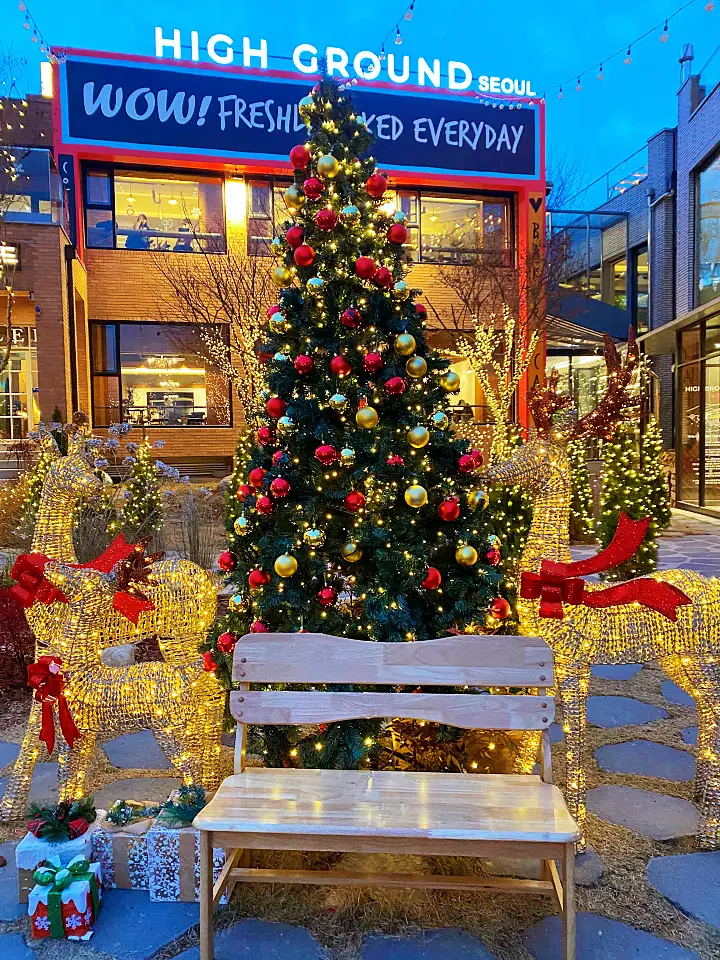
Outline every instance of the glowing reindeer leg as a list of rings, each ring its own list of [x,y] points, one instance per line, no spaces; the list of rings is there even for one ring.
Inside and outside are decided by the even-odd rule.
[[[63,740],[60,753],[59,780],[59,799],[71,801],[85,796],[87,792],[86,787],[89,769],[96,743],[98,734],[98,729],[90,729],[86,726],[83,730],[79,741],[71,750]]]
[[[585,742],[586,712],[587,699],[590,677],[590,669],[588,665],[558,658],[555,662],[555,670],[556,684],[563,707],[563,726],[566,748],[566,783],[565,796],[570,811],[584,834],[585,813],[585,775],[583,765],[583,753]],[[584,837],[577,849],[584,849]]]
[[[31,707],[25,735],[18,757],[11,772],[5,792],[0,803],[0,823],[22,818],[26,813],[31,782],[40,747],[41,715],[42,708],[41,704],[33,700]]]

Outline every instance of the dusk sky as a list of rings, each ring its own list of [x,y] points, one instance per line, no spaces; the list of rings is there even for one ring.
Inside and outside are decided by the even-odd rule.
[[[99,3],[75,7],[44,0],[29,0],[29,10],[50,45],[154,55],[154,26],[161,25],[168,37],[175,26],[183,30],[183,42],[189,43],[189,30],[198,30],[201,43],[214,33],[228,33],[240,47],[243,36],[268,42],[270,67],[288,68],[290,54],[298,43],[342,46],[351,56],[363,49],[378,51],[386,34],[388,52],[412,57],[440,58],[445,72],[448,59],[464,61],[474,73],[528,79],[539,96],[547,89],[547,145],[551,168],[554,156],[579,164],[582,184],[591,181],[643,145],[655,131],[676,123],[676,96],[679,75],[678,56],[682,43],[695,44],[695,71],[705,64],[720,43],[720,2],[713,12],[705,12],[706,0],[696,0],[670,21],[667,43],[659,42],[662,27],[632,48],[632,64],[623,64],[626,45],[683,5],[681,0],[640,0],[614,7],[587,0],[541,3],[519,0],[490,4],[460,0],[416,0],[412,21],[402,19],[409,1],[397,0],[368,9],[361,3],[314,4],[305,7],[282,0],[264,3],[239,0],[223,13],[221,7],[209,12],[202,4],[168,0],[122,5]],[[17,0],[3,0],[5,33],[15,50],[31,58],[25,81],[30,93],[38,91],[40,51],[22,25],[24,14],[17,9]],[[706,71],[710,81],[720,81],[720,50]],[[400,20],[403,45],[395,46],[395,22]],[[577,73],[587,70],[580,93],[576,92]],[[604,60],[604,80],[596,80],[599,61]],[[563,100],[557,98],[557,85],[566,80]],[[609,59],[621,47],[624,54]]]

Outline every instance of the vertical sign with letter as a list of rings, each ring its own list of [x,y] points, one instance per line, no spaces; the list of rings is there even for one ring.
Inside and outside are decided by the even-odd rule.
[[[76,193],[75,166],[75,159],[73,155],[60,153],[58,156],[58,168],[60,175],[62,184],[67,196],[68,214],[70,240],[75,246],[77,243],[77,216]]]

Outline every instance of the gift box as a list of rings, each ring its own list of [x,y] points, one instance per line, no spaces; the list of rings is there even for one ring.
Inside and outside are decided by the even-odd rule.
[[[199,859],[199,832],[190,826],[178,828],[166,826],[156,820],[147,834],[148,852],[148,872],[150,899],[154,901],[199,901],[200,870]],[[224,864],[225,856],[223,848],[214,848],[213,853],[214,881],[218,878]],[[227,902],[225,893],[220,903]]]
[[[106,888],[114,888],[148,890],[148,848],[147,833],[152,823],[152,818],[146,818],[123,826],[118,826],[105,819],[99,822],[92,836],[92,851],[93,859],[99,862],[102,868],[103,883]]]
[[[75,858],[79,856],[89,860],[93,859],[92,848],[93,834],[97,828],[97,822],[91,824],[85,833],[71,840],[56,842],[41,839],[28,832],[18,844],[15,851],[19,903],[27,903],[30,891],[34,885],[33,873],[39,864],[47,860],[58,860],[61,866],[66,866]],[[104,811],[98,811],[99,816],[104,815]]]
[[[35,870],[34,875],[37,882],[28,897],[28,912],[31,922],[31,937],[37,939],[44,938],[86,940],[92,936],[92,925],[99,912],[102,901],[102,873],[99,863],[91,863],[83,857],[76,857],[63,868],[57,858],[47,861]]]

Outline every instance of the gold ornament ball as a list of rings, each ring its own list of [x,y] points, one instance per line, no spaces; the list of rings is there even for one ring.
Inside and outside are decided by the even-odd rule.
[[[270,330],[274,333],[279,334],[286,333],[290,328],[290,324],[281,314],[277,313],[272,316],[269,322]]]
[[[244,611],[246,602],[244,597],[239,594],[231,596],[228,602],[228,607],[231,612],[239,613]]]
[[[448,393],[453,393],[458,391],[460,387],[460,377],[455,371],[448,371],[440,377],[440,385],[443,390]]]
[[[478,561],[478,554],[475,548],[470,545],[460,545],[456,551],[455,558],[460,565],[467,566],[472,566]]]
[[[293,576],[296,572],[298,566],[297,561],[293,556],[284,554],[276,558],[274,565],[275,572],[281,577],[286,578]]]
[[[402,356],[410,356],[415,351],[416,343],[415,338],[410,334],[404,333],[398,335],[395,339],[394,344],[394,348],[397,353]]]
[[[476,490],[472,490],[468,492],[467,497],[468,504],[472,510],[476,510],[479,507],[485,508],[489,502],[489,498],[486,492],[478,489]]]
[[[280,435],[286,436],[293,432],[295,428],[295,422],[289,416],[282,416],[277,423],[277,430]]]
[[[351,448],[343,448],[340,452],[340,461],[341,465],[346,466],[352,466],[355,461],[355,450]]]
[[[448,417],[444,411],[436,411],[431,418],[432,425],[437,429],[443,430],[447,428],[449,424]]]
[[[278,258],[284,257],[286,252],[286,248],[283,244],[283,240],[279,237],[275,237],[271,242],[271,250],[274,255]]]
[[[312,547],[320,546],[324,543],[326,535],[323,530],[316,528],[309,528],[304,531],[303,539],[306,544]]]
[[[301,99],[298,104],[298,110],[301,116],[304,117],[310,115],[314,110],[314,102],[312,97],[308,95]]]
[[[372,406],[365,406],[357,411],[355,420],[358,426],[364,429],[371,429],[377,426],[379,419],[377,411]]]
[[[423,426],[417,426],[407,431],[407,441],[413,448],[418,449],[425,447],[428,443],[430,439],[430,432]]]
[[[344,221],[351,223],[353,223],[359,219],[360,215],[359,209],[354,205],[348,205],[341,210],[341,214]]]
[[[250,532],[251,526],[249,520],[244,516],[238,516],[234,522],[233,527],[237,536],[245,536]]]
[[[392,290],[392,295],[394,299],[401,300],[407,299],[409,295],[410,289],[406,281],[401,280],[395,283]]]
[[[294,184],[291,184],[284,192],[284,197],[287,207],[291,210],[298,210],[304,205],[306,198],[302,190]]]
[[[319,158],[316,165],[318,175],[325,179],[333,179],[337,174],[339,170],[339,164],[336,158],[329,154]]]
[[[404,495],[406,503],[413,508],[420,508],[426,504],[428,499],[428,495],[426,489],[420,485],[414,484],[407,488]]]
[[[275,284],[280,288],[288,286],[292,281],[293,276],[291,271],[286,267],[282,265],[277,265],[272,272],[272,278]]]
[[[359,561],[363,554],[362,548],[356,543],[352,541],[348,541],[340,547],[340,555],[346,560],[353,563]]]
[[[340,411],[344,409],[347,403],[347,397],[341,393],[337,393],[332,395],[329,401],[329,404],[332,409]]]
[[[427,363],[424,358],[417,356],[411,356],[406,363],[406,371],[409,377],[416,379],[422,378],[427,372]]]

